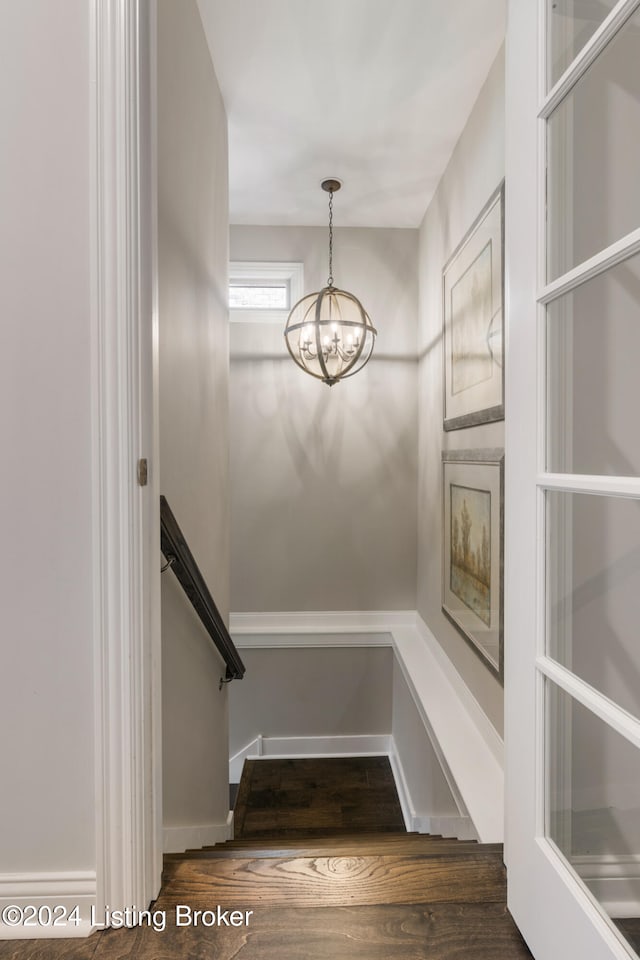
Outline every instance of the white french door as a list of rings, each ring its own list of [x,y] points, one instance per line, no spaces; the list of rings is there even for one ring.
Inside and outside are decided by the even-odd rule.
[[[640,956],[640,12],[640,0],[509,0],[507,48],[506,300],[507,304],[505,624],[506,842],[510,908],[537,960],[608,960]]]

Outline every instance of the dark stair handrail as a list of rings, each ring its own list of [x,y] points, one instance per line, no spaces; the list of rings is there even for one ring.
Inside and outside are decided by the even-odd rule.
[[[226,676],[220,680],[220,686],[235,679],[241,679],[245,672],[245,667],[182,532],[172,511],[165,497],[161,495],[160,500],[161,535],[161,549],[167,561],[163,569],[171,567],[213,642],[226,663]]]

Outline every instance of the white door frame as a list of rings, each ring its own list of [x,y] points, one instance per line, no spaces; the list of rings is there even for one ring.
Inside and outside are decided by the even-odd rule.
[[[162,859],[161,830],[159,572],[160,565],[157,418],[157,338],[155,224],[155,0],[91,0],[91,54],[92,347],[92,402],[94,482],[94,579],[97,914],[106,903],[113,909],[144,908],[159,891]],[[150,467],[147,486],[138,485],[138,460],[145,457]]]

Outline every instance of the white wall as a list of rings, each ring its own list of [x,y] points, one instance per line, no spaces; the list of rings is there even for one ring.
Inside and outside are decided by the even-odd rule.
[[[499,683],[441,611],[442,555],[442,476],[441,454],[443,449],[496,448],[504,445],[504,424],[500,422],[444,433],[442,428],[443,412],[442,313],[442,268],[503,178],[505,169],[504,136],[504,51],[501,51],[493,65],[424,219],[420,231],[419,274],[420,284],[419,331],[419,406],[420,416],[418,503],[418,564],[417,609],[498,731],[503,731],[503,692]]]
[[[337,283],[361,298],[379,332],[374,356],[364,371],[331,388],[301,372],[286,352],[282,326],[231,323],[232,607],[233,611],[415,609],[417,432],[416,345],[417,287],[417,231],[408,230],[340,229],[335,230],[334,275]],[[235,226],[231,230],[231,260],[303,261],[305,292],[312,292],[327,284],[327,229]]]
[[[160,0],[158,7],[158,184],[160,429],[161,491],[167,498],[224,619],[229,616],[228,352],[227,301],[228,227],[226,116],[195,0]],[[218,678],[224,674],[224,664],[171,572],[167,571],[162,580],[164,829],[225,824],[228,811],[228,745],[227,688],[218,691]]]
[[[2,792],[0,826],[0,871],[18,872],[95,870],[93,753],[92,462],[90,365],[89,212],[89,5],[83,0],[70,0],[61,6],[44,0],[0,5],[0,126],[3,135],[0,156],[0,430],[3,466],[0,475],[0,504],[3,545],[0,560],[2,667],[0,674],[0,752],[2,756]]]

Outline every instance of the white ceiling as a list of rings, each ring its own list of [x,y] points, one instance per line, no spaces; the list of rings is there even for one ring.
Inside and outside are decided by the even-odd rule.
[[[229,122],[230,178],[230,220],[236,224],[270,224],[321,225],[327,222],[327,195],[318,186],[324,177],[338,177],[345,185],[334,201],[336,226],[418,227],[505,34],[505,0],[198,0]]]

